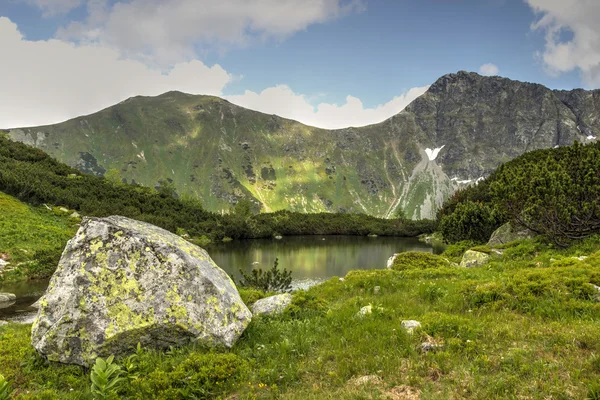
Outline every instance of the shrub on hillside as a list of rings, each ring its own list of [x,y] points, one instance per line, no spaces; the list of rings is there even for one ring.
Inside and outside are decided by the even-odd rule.
[[[491,235],[502,223],[502,219],[498,217],[498,214],[491,205],[479,202],[466,201],[457,205],[452,213],[441,218],[439,229],[445,240],[451,243],[467,240],[482,243],[488,241]]]

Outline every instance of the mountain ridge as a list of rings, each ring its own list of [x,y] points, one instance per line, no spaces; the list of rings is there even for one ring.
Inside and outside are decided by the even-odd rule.
[[[173,184],[179,194],[199,197],[209,211],[224,211],[244,197],[266,212],[284,209],[306,212],[362,212],[388,218],[400,209],[410,218],[432,218],[440,204],[459,187],[485,177],[500,164],[533,149],[567,145],[576,140],[584,142],[600,133],[600,91],[555,91],[538,84],[521,82],[499,77],[485,77],[461,70],[438,78],[426,92],[397,114],[377,124],[331,130],[312,127],[296,121],[247,109],[215,96],[194,95],[173,91],[154,97],[135,96],[98,112],[53,125],[8,130],[10,138],[41,148],[60,160],[85,172],[102,175],[108,172],[127,182],[153,186],[166,183]]]

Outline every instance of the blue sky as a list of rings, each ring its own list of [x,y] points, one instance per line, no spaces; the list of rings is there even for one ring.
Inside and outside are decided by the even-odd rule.
[[[0,127],[48,123],[94,111],[136,94],[155,94],[170,89],[218,95],[245,106],[325,127],[336,127],[374,123],[393,115],[442,75],[460,70],[479,71],[483,64],[493,64],[502,77],[539,83],[556,89],[598,88],[594,38],[581,25],[594,28],[599,8],[584,0],[303,0],[6,0],[0,3],[0,33],[17,30],[22,36],[16,44],[0,34],[0,44],[12,50],[8,60],[31,60],[34,43],[38,53],[57,58],[37,74],[27,96],[22,93],[23,86],[15,85],[1,95],[12,99],[12,108],[19,106],[18,97],[31,108],[31,96],[44,96],[40,91],[60,98],[55,110],[45,110],[33,118],[29,110],[22,118],[17,110],[0,112]],[[113,52],[86,69],[85,60],[92,51]],[[87,85],[90,80],[116,80],[109,85]],[[43,82],[61,81],[61,93],[57,95],[58,85]],[[67,64],[79,66],[70,72]],[[98,68],[98,63],[108,63],[105,68]],[[183,70],[174,78],[173,70]],[[81,101],[92,94],[93,100]],[[30,81],[26,75],[20,81]],[[139,87],[130,82],[138,80]]]

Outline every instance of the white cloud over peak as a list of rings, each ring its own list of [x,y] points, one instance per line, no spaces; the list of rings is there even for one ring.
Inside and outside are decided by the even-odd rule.
[[[490,63],[486,63],[486,64],[481,65],[479,69],[480,74],[486,76],[493,76],[498,75],[499,71],[499,68],[494,64]]]
[[[199,50],[225,49],[231,46],[242,46],[251,42],[271,39],[281,40],[312,25],[326,22],[365,9],[364,0],[149,0],[123,0],[111,5],[105,0],[88,0],[88,19],[83,22],[74,22],[57,32],[57,38],[72,40],[78,43],[98,43],[118,49],[123,56],[144,60],[167,69],[175,63],[194,58]],[[58,0],[31,0],[37,2]]]
[[[92,113],[135,95],[156,95],[172,90],[215,95],[221,95],[223,87],[233,78],[220,65],[209,67],[196,60],[177,64],[166,74],[150,69],[141,62],[121,59],[118,52],[109,48],[98,46],[77,46],[57,40],[39,41],[29,41],[23,38],[16,25],[6,18],[0,17],[0,37],[2,41],[3,60],[0,64],[0,76],[2,83],[0,94],[0,128],[40,125],[58,122],[81,115]]]
[[[529,5],[539,16],[538,20],[532,24],[532,29],[544,31],[546,41],[544,50],[539,55],[549,75],[555,75],[576,70],[580,72],[584,82],[590,86],[600,86],[600,25],[597,21],[600,17],[600,1],[592,0],[526,0]],[[565,32],[569,32],[570,36],[563,36]]]
[[[293,92],[287,85],[279,85],[264,90],[259,93],[248,91],[240,95],[226,96],[227,99],[234,103],[247,108],[271,114],[275,114],[287,118],[297,120],[308,125],[331,129],[343,128],[351,126],[363,126],[380,122],[400,112],[412,101],[424,93],[430,86],[412,88],[403,94],[394,98],[385,104],[372,108],[365,108],[360,99],[348,95],[344,104],[340,105],[325,103],[321,103],[315,108],[309,102],[306,96]]]
[[[307,96],[295,92],[285,85],[270,87],[258,93],[248,91],[238,95],[222,96],[226,85],[236,79],[219,65],[208,66],[198,60],[177,63],[164,74],[140,61],[123,59],[116,49],[100,45],[77,45],[56,39],[41,41],[31,41],[24,38],[17,26],[7,18],[0,17],[0,35],[4,61],[0,63],[0,128],[6,128],[45,125],[96,112],[130,97],[138,95],[154,96],[173,90],[194,94],[206,94],[224,97],[238,105],[263,112],[297,120],[303,123],[324,128],[341,128],[351,126],[361,126],[380,122],[401,111],[406,105],[426,91],[428,87],[413,88],[386,103],[373,108],[365,108],[360,99],[348,95],[344,104],[338,105],[323,102],[314,107]]]

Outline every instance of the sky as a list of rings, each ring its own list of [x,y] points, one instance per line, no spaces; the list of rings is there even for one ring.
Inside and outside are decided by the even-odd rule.
[[[219,96],[244,107],[297,120],[310,125],[331,129],[379,123],[399,112],[444,74],[465,70],[543,84],[553,89],[600,88],[600,1],[596,0],[0,0],[0,129],[50,124],[95,112],[136,95],[154,96],[171,90]]]

